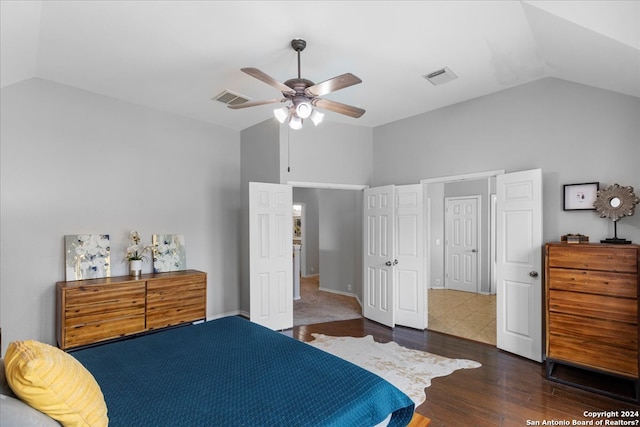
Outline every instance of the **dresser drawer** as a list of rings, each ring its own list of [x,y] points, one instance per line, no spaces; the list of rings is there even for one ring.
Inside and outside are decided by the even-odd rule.
[[[144,313],[145,305],[145,282],[138,283],[90,286],[83,286],[67,289],[64,293],[65,302],[64,313],[67,323],[72,322],[81,323],[97,319],[119,318],[124,312],[126,316],[133,311]]]
[[[67,322],[64,333],[64,342],[63,348],[68,348],[92,344],[98,342],[122,337],[128,335],[139,333],[145,329],[145,317],[144,308],[137,314],[124,315],[106,320],[93,321],[84,323],[72,322]]]
[[[550,312],[548,318],[548,333],[554,336],[567,336],[579,339],[592,341],[618,348],[623,348],[634,351],[638,351],[638,338],[636,326],[631,324],[603,319],[586,318],[582,316],[571,315],[562,313]]]
[[[558,361],[568,362],[572,364],[578,364],[604,371],[634,378],[638,378],[638,352],[636,351],[596,342],[590,340],[564,336],[550,335],[552,339],[548,346],[548,358]]]
[[[144,282],[80,286],[66,288],[63,292],[64,306],[62,315],[64,319],[59,343],[62,348],[71,348],[95,343],[141,332],[145,329],[145,298],[146,288]]]
[[[176,278],[156,279],[148,282],[147,287],[147,292],[160,295],[164,293],[167,294],[174,294],[176,289],[204,289],[206,286],[206,276],[204,275],[187,277]]]
[[[206,315],[206,274],[189,278],[154,280],[147,283],[146,325],[148,329],[156,329],[204,319]]]
[[[638,256],[636,248],[612,248],[607,246],[587,245],[582,245],[578,244],[572,245],[550,245],[548,248],[548,267],[558,267],[593,270],[602,270],[616,272],[638,273]]]
[[[548,272],[548,283],[550,289],[564,290],[619,297],[636,299],[638,291],[637,286],[637,275],[629,273],[616,273],[600,271],[586,270],[573,270],[562,268],[550,268]]]
[[[580,316],[586,318],[610,320],[624,322],[633,325],[637,325],[637,300],[589,294],[556,290],[550,290],[548,296],[548,311]],[[584,320],[588,324],[591,320]]]

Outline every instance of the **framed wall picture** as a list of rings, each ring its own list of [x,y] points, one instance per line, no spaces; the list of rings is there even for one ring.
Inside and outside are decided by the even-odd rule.
[[[567,211],[578,210],[595,210],[594,203],[597,197],[597,193],[599,189],[599,182],[590,182],[592,183],[571,184],[563,185],[564,189],[563,210]]]
[[[154,249],[153,261],[154,273],[186,270],[186,256],[184,235],[172,234],[152,234],[152,245]]]
[[[97,234],[93,235],[85,234],[79,235],[68,235],[64,236],[65,246],[65,272],[67,281],[110,277],[110,244],[109,235],[105,234]]]

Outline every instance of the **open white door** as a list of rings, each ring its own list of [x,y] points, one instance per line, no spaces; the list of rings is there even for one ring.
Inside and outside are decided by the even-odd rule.
[[[286,185],[250,182],[249,186],[250,256],[250,320],[275,330],[287,329],[293,327],[293,295],[292,186]]]
[[[424,235],[423,188],[422,184],[395,186],[395,217],[396,221],[395,232],[395,251],[398,262],[395,268],[396,308],[395,323],[401,325],[424,330],[427,326],[427,296],[424,278]]]
[[[364,216],[363,227],[363,275],[364,285],[363,294],[364,304],[363,311],[364,317],[390,327],[395,326],[394,301],[393,267],[397,260],[394,257],[393,243],[394,215],[394,185],[365,189],[363,205]]]
[[[497,261],[496,269],[497,291],[497,348],[540,362],[542,361],[542,279],[540,275],[542,264],[542,173],[540,169],[497,175]]]

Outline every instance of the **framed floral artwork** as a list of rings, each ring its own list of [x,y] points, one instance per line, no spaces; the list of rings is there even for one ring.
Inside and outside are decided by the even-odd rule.
[[[186,256],[184,240],[184,236],[176,234],[152,234],[153,260],[153,264],[154,272],[164,272],[186,270]]]
[[[79,235],[67,235],[64,237],[65,243],[65,269],[67,281],[110,277],[111,273],[110,268],[110,244],[109,235],[103,234],[83,234]]]

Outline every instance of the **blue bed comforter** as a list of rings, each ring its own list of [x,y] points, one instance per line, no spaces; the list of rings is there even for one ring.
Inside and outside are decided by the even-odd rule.
[[[405,426],[413,416],[414,404],[405,394],[381,378],[355,365],[301,342],[238,317],[227,317],[217,320],[178,328],[71,352],[94,375],[104,394],[111,427],[207,426],[372,426],[382,421],[392,412],[391,426]]]

